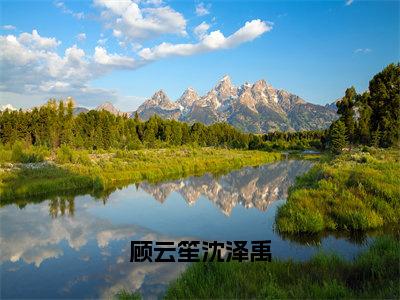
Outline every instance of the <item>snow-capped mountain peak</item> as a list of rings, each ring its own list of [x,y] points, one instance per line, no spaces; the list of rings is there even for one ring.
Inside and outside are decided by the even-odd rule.
[[[150,98],[146,100],[143,104],[141,104],[137,110],[140,117],[145,120],[149,118],[153,115],[156,114],[164,118],[169,119],[176,119],[179,117],[180,113],[183,108],[179,103],[171,101],[163,90],[159,90]]]
[[[197,93],[192,87],[188,87],[177,101],[177,102],[181,107],[182,110],[189,110],[195,101],[196,102],[199,98],[199,97]]]
[[[233,85],[229,76],[225,75],[218,83],[214,88],[216,92],[219,102],[223,102],[233,96],[237,96],[237,88]]]
[[[308,103],[299,97],[284,90],[276,89],[261,78],[253,84],[249,83],[242,84],[239,88],[233,85],[230,77],[226,74],[212,89],[203,96],[199,96],[193,88],[187,88],[180,98],[175,102],[170,101],[163,91],[159,91],[141,105],[137,110],[140,116],[144,120],[148,119],[153,113],[165,118],[172,118],[191,123],[198,122],[209,124],[216,122],[227,122],[245,131],[258,132],[266,132],[272,130],[305,130],[326,128],[337,117],[334,111],[319,105]]]

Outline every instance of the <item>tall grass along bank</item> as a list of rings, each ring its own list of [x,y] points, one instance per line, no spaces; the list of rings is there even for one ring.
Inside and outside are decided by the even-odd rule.
[[[295,186],[290,189],[287,202],[279,208],[276,220],[276,224],[279,231],[292,234],[301,233],[316,233],[326,230],[365,230],[379,227],[390,224],[398,224],[400,220],[400,158],[398,149],[377,149],[371,148],[358,151],[351,151],[343,154],[327,162],[321,162],[314,166],[308,173],[297,179]]]
[[[209,262],[194,263],[174,282],[170,285],[166,293],[165,299],[239,299],[262,298],[275,299],[294,298],[299,299],[356,298],[396,299],[400,298],[399,281],[400,242],[394,238],[386,236],[378,238],[366,252],[360,254],[354,261],[347,261],[333,254],[318,254],[307,262],[281,261],[247,263],[231,262],[227,263]],[[133,299],[137,299],[137,294],[133,294]],[[126,292],[123,299],[128,299]]]
[[[13,154],[4,149],[1,155],[2,159],[0,173],[0,197],[1,201],[24,197],[58,192],[75,189],[90,188],[97,190],[107,189],[121,182],[137,182],[146,180],[151,182],[191,175],[200,175],[206,172],[218,173],[246,166],[254,166],[280,159],[282,155],[278,153],[270,153],[258,151],[234,150],[211,148],[181,148],[134,150],[130,151],[122,150],[107,152],[96,151],[91,153],[85,150],[73,150],[67,147],[62,147],[48,157],[42,158],[42,162],[24,164],[11,162]],[[33,150],[29,149],[30,157],[36,157]],[[27,154],[19,153],[21,157],[25,158]]]

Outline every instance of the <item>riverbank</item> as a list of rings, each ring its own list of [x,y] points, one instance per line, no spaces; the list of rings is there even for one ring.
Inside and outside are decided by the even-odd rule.
[[[41,162],[31,163],[11,163],[12,153],[1,153],[2,160],[0,171],[0,195],[1,203],[7,202],[17,198],[44,195],[71,190],[82,189],[104,190],[112,187],[122,182],[134,183],[146,180],[151,182],[177,178],[192,175],[201,175],[207,172],[216,173],[225,172],[245,166],[254,166],[282,159],[284,157],[281,153],[244,150],[231,150],[215,148],[189,148],[182,147],[162,149],[133,150],[131,151],[119,150],[108,152],[90,152],[83,150],[72,150],[63,146],[54,154],[37,160]],[[21,157],[38,155],[31,151],[27,154],[22,153]]]
[[[318,254],[307,262],[281,261],[246,263],[231,262],[227,263],[210,262],[204,263],[194,263],[174,282],[170,285],[166,293],[165,299],[210,299],[233,298],[238,299],[261,298],[275,299],[290,298],[311,298],[315,299],[336,298],[381,298],[395,299],[399,298],[400,294],[398,286],[398,279],[400,275],[398,264],[400,257],[400,241],[388,236],[379,238],[363,253],[358,256],[352,261],[347,261],[333,254]],[[123,294],[121,298],[128,299],[127,295]],[[133,299],[138,299],[137,294],[133,294]]]
[[[400,222],[400,158],[398,149],[378,149],[370,148],[363,150],[353,150],[327,161],[322,161],[314,166],[309,172],[297,179],[296,184],[290,189],[287,202],[278,210],[276,221],[279,232],[292,234],[305,233],[318,233],[326,230],[330,231],[341,230],[351,231],[358,230],[366,230]]]

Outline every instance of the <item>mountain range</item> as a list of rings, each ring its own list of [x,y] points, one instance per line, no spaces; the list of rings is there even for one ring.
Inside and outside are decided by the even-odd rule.
[[[252,84],[246,83],[238,87],[233,85],[229,76],[224,76],[209,92],[201,96],[192,88],[186,89],[180,98],[175,101],[171,101],[164,91],[160,90],[138,107],[137,112],[141,120],[148,120],[154,113],[165,119],[173,119],[190,123],[199,122],[208,125],[217,122],[226,122],[246,132],[259,133],[278,130],[282,131],[326,129],[337,117],[335,107],[330,105],[324,106],[309,103],[298,96],[281,89],[276,89],[264,80],[260,80]],[[115,114],[122,114],[110,103],[106,103],[96,109],[105,109]],[[132,118],[135,112],[130,114]]]
[[[142,120],[148,120],[154,113],[165,119],[172,119],[190,123],[199,122],[208,125],[217,122],[226,122],[245,132],[260,133],[275,131],[292,131],[326,129],[337,117],[335,102],[323,106],[310,103],[298,96],[281,89],[276,89],[264,80],[258,80],[253,84],[245,83],[239,86],[233,85],[229,76],[225,76],[208,92],[201,97],[193,88],[187,88],[176,101],[171,101],[163,90],[159,90],[151,97],[143,102],[135,112],[123,112],[114,107],[112,103],[106,102],[97,107],[96,110],[106,110],[115,115],[126,115],[133,118],[136,112]],[[83,107],[74,107],[74,114],[84,113],[90,110]]]
[[[163,90],[159,90],[136,109],[141,119],[146,120],[153,114],[157,114],[163,118],[172,119],[188,122],[201,122],[208,125],[217,122],[226,122],[244,131],[258,133],[277,130],[283,131],[302,130],[310,130],[327,128],[337,117],[336,110],[331,106],[322,106],[309,103],[298,96],[284,90],[276,89],[264,80],[260,80],[252,84],[246,83],[238,87],[233,85],[229,76],[224,76],[210,91],[203,96],[199,96],[193,88],[186,89],[180,98],[176,102],[171,101]]]

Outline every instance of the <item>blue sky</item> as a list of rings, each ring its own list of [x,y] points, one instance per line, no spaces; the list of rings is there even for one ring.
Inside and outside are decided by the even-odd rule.
[[[126,111],[133,110],[158,89],[164,89],[172,100],[176,100],[189,85],[202,94],[206,93],[224,74],[229,74],[234,84],[239,85],[247,81],[252,82],[262,78],[274,86],[296,94],[313,103],[324,104],[341,97],[347,87],[354,85],[359,92],[365,90],[371,77],[389,63],[399,61],[399,1],[190,1],[132,0],[117,1],[96,0],[86,1],[1,1],[0,58],[1,74],[0,105],[9,103],[16,107],[29,107],[45,102],[49,97],[62,98],[72,96],[81,106],[94,107],[105,101],[111,101],[120,109]]]

